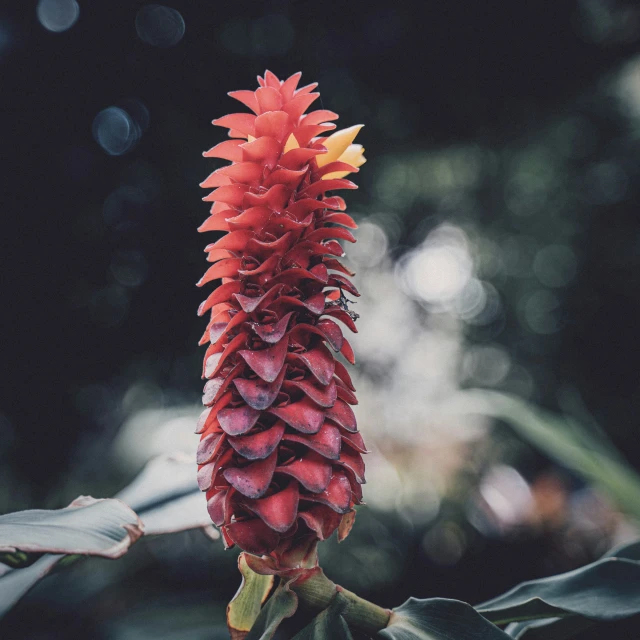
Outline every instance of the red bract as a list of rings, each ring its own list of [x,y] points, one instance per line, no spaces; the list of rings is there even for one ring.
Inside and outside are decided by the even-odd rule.
[[[346,276],[354,275],[336,259],[344,254],[338,240],[356,241],[348,229],[356,227],[342,199],[327,192],[357,187],[344,177],[364,162],[361,145],[352,144],[359,125],[325,137],[337,115],[325,109],[304,113],[318,97],[314,84],[298,89],[299,72],[283,82],[268,70],[256,91],[237,91],[230,94],[254,112],[230,114],[213,122],[228,129],[231,140],[219,144],[203,155],[232,161],[212,173],[200,186],[216,189],[203,200],[213,202],[211,215],[199,230],[228,232],[205,249],[211,266],[198,285],[223,280],[199,309],[200,316],[209,310],[211,318],[201,343],[209,343],[204,360],[204,411],[199,422],[198,483],[207,496],[209,515],[222,532],[226,545],[280,560],[301,541],[326,539],[338,528],[340,537],[347,536],[353,520],[353,506],[361,502],[364,465],[361,454],[366,452],[350,405],[356,404],[353,385],[344,365],[334,358],[338,352],[353,364],[353,352],[339,323],[355,331],[354,314],[348,310],[345,294],[359,295]]]

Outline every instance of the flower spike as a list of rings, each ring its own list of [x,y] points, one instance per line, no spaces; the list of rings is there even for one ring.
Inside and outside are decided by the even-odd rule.
[[[200,186],[214,190],[203,199],[212,203],[211,215],[198,230],[228,232],[205,248],[211,266],[197,285],[222,281],[199,308],[199,314],[211,313],[201,344],[209,344],[204,360],[204,411],[199,422],[198,477],[213,522],[220,527],[227,547],[235,544],[253,555],[268,556],[275,567],[286,567],[296,548],[309,548],[309,541],[323,540],[339,529],[341,539],[349,532],[364,481],[363,444],[351,406],[357,402],[349,374],[334,353],[353,363],[353,352],[337,320],[355,332],[355,315],[348,310],[343,292],[359,295],[346,276],[353,274],[336,259],[345,254],[338,240],[356,241],[349,229],[357,227],[345,210],[344,200],[329,193],[357,186],[346,178],[365,162],[362,146],[353,142],[362,124],[334,132],[337,114],[321,109],[305,113],[319,96],[314,83],[298,89],[300,72],[283,81],[267,70],[256,91],[234,91],[228,94],[252,112],[225,115],[212,123],[227,128],[230,139],[215,146],[203,156],[231,161],[211,174]]]

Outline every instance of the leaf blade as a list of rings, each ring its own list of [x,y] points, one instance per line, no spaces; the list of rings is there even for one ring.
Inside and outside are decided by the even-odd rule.
[[[348,606],[348,600],[338,591],[327,608],[314,618],[312,622],[295,635],[292,640],[324,640],[328,639],[337,640],[353,640],[350,630],[342,614]]]
[[[393,610],[389,625],[378,633],[378,637],[390,640],[509,640],[509,636],[480,615],[469,605],[461,601],[438,598],[423,600],[410,598],[407,602]]]
[[[640,562],[623,558],[608,557],[576,570],[548,578],[524,582],[502,595],[476,606],[476,610],[495,624],[503,624],[541,618],[558,617],[575,614],[594,620],[609,621],[619,620],[640,613]]]
[[[214,540],[220,535],[212,527],[206,508],[205,496],[198,490],[195,469],[195,461],[190,457],[183,455],[176,456],[168,455],[151,460],[129,486],[122,490],[115,499],[78,498],[73,504],[73,508],[88,508],[92,505],[81,503],[84,499],[104,506],[91,509],[105,510],[104,504],[111,505],[107,509],[125,515],[119,530],[117,519],[100,520],[103,535],[89,535],[80,549],[74,528],[79,518],[87,511],[69,515],[70,506],[59,510],[30,510],[0,516],[0,617],[6,612],[60,561],[65,564],[72,554],[94,555],[111,558],[121,557],[141,535],[156,535],[200,528]],[[47,533],[47,521],[53,516],[48,524],[60,524],[59,519],[68,519],[66,530],[70,538],[60,540],[60,529],[52,536]],[[35,528],[30,536],[23,536],[19,527],[30,523],[30,517]],[[51,555],[38,556],[42,553],[55,553],[57,559],[54,563]],[[45,571],[40,569],[49,562],[53,564]],[[109,533],[114,537],[109,541]]]
[[[126,503],[134,510],[139,513],[155,508],[169,500],[176,499],[188,494],[192,491],[199,491],[194,470],[195,460],[185,454],[170,454],[158,456],[149,460],[132,482],[116,494],[116,498]]]
[[[38,582],[52,571],[57,563],[65,556],[61,555],[45,555],[27,568],[21,569],[11,569],[0,577],[0,618],[4,615]]]
[[[82,495],[65,508],[56,510],[30,510],[7,514],[0,517],[0,553],[14,553],[19,550],[28,553],[43,553],[93,555],[114,559],[123,555],[133,543],[141,537],[144,531],[142,522],[135,512],[122,502],[114,499],[97,499]]]
[[[530,621],[511,624],[505,631],[517,640],[566,640],[573,637],[578,633],[591,627],[597,623],[580,616],[571,616],[564,618],[558,618]]]
[[[269,599],[261,610],[253,626],[244,640],[271,640],[283,620],[294,615],[298,606],[298,596],[289,588],[288,583],[283,581],[279,585],[274,593]]]
[[[261,607],[271,590],[275,579],[274,575],[263,575],[255,573],[247,564],[245,554],[241,553],[238,558],[238,567],[242,577],[242,582],[237,592],[227,607],[227,622],[232,640],[242,640],[251,629],[260,613]]]

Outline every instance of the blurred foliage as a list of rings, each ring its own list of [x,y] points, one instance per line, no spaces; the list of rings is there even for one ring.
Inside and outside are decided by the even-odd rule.
[[[457,410],[481,413],[509,423],[520,435],[560,464],[570,469],[598,488],[603,490],[619,508],[635,520],[640,522],[640,477],[611,444],[604,432],[595,425],[589,431],[574,419],[553,416],[512,396],[490,391],[466,391],[453,398]]]

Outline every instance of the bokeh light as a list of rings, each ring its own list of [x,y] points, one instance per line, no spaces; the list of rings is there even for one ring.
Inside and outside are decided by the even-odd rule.
[[[142,285],[148,274],[148,264],[143,255],[140,251],[130,250],[128,251],[120,250],[114,255],[109,268],[111,273],[114,277],[121,285],[129,287],[136,287]]]
[[[131,150],[137,142],[139,137],[139,131],[132,117],[123,109],[119,107],[111,106],[99,112],[95,118],[92,127],[94,138],[103,149],[110,155],[121,155]]]
[[[43,27],[50,31],[58,33],[66,31],[76,23],[79,17],[80,9],[76,0],[39,0],[37,6],[36,11],[38,19]]]
[[[14,42],[14,38],[12,34],[12,28],[10,24],[4,21],[0,21],[0,56],[10,51]]]
[[[565,245],[549,245],[540,249],[536,254],[533,264],[533,271],[543,285],[550,287],[560,287],[568,285],[576,275],[577,269],[577,259],[575,254],[569,246]]]
[[[141,40],[146,43],[157,47],[166,48],[176,45],[185,35],[185,22],[180,12],[175,9],[166,6],[154,4],[149,4],[140,8],[136,15],[135,22],[136,31]]]

